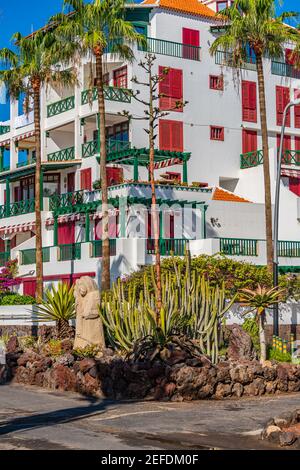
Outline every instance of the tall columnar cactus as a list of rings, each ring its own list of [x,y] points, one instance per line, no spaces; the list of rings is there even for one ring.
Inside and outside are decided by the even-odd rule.
[[[220,331],[226,313],[232,305],[235,299],[226,302],[224,285],[220,287],[211,287],[209,282],[203,277],[197,277],[196,272],[191,272],[189,256],[188,253],[185,272],[174,264],[175,277],[173,272],[163,273],[162,295],[164,326],[164,333],[165,337],[175,334],[184,334],[198,343],[202,352],[209,355],[213,362],[217,362],[218,358]],[[137,299],[135,288],[131,288],[125,296],[124,284],[120,281],[115,285],[112,292],[105,294],[100,311],[101,316],[106,329],[109,342],[115,347],[130,351],[137,340],[147,336],[153,336],[155,332],[155,295],[156,289],[154,272],[150,278],[145,274],[144,281],[144,290]]]

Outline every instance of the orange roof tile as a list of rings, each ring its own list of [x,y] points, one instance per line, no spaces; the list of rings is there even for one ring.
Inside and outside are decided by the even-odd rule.
[[[188,13],[194,15],[198,15],[206,17],[215,17],[216,13],[211,9],[202,3],[198,0],[145,0],[140,4],[145,5],[160,6],[158,7],[174,10],[181,12]]]
[[[248,200],[233,193],[222,188],[216,187],[213,195],[212,200],[217,200],[221,201],[234,202],[246,203],[250,203],[252,202]]]

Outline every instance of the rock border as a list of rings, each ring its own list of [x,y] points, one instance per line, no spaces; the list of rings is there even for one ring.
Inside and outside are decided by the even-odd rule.
[[[288,413],[284,413],[280,415],[269,420],[267,424],[262,432],[261,438],[268,441],[276,444],[282,447],[290,447],[294,449],[300,450],[300,409],[296,409],[295,411]]]

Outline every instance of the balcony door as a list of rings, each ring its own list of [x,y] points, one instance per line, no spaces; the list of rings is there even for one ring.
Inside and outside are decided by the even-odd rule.
[[[75,243],[75,222],[67,222],[65,223],[59,224],[58,231],[58,245],[70,245]]]
[[[20,181],[20,200],[25,201],[31,200],[35,198],[35,177],[33,176],[31,177],[25,178]]]

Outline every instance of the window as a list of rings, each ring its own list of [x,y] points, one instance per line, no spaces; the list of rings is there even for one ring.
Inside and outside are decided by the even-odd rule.
[[[49,173],[44,175],[43,196],[46,197],[50,197],[56,194],[60,194],[60,174],[49,174]]]
[[[224,127],[215,126],[211,126],[210,129],[210,140],[224,141]]]
[[[187,28],[183,28],[182,32],[183,52],[183,58],[185,58],[195,60],[199,60],[200,56],[200,50],[198,49],[200,45],[200,31]],[[188,47],[190,46],[195,46],[193,47]]]
[[[295,52],[291,49],[286,49],[285,52],[285,60],[286,64],[291,65],[291,66],[295,65],[296,60],[296,56]]]
[[[182,105],[178,104],[183,101],[183,71],[179,69],[174,69],[161,66],[159,68],[159,74],[162,79],[159,84],[160,104],[160,110],[170,110],[179,112],[183,111]],[[168,69],[168,73],[164,72]]]
[[[89,169],[81,170],[81,190],[86,190],[91,191],[92,189],[92,173],[91,168],[87,168]]]
[[[243,129],[242,140],[242,153],[244,154],[257,151],[257,132],[255,131]]]
[[[256,82],[242,81],[242,120],[250,122],[257,122],[257,101]]]
[[[119,69],[115,70],[113,74],[114,78],[114,86],[118,88],[127,88],[128,84],[127,66],[126,66]]]
[[[287,135],[284,136],[283,145],[283,152],[285,152],[287,150],[291,150],[291,136]],[[281,134],[277,134],[277,148],[279,152],[280,143]]]
[[[179,121],[164,120],[160,120],[159,126],[160,144],[160,150],[167,150],[172,151],[183,152],[183,123]]]
[[[300,137],[298,136],[296,136],[295,139],[295,150],[298,152],[300,152]],[[298,156],[300,157],[300,155]],[[300,160],[300,158],[298,159]]]
[[[280,126],[282,125],[283,117],[284,110],[290,100],[290,93],[289,88],[280,86],[276,86],[276,123],[279,127]],[[289,110],[287,115],[286,126],[290,128],[290,110]]]
[[[209,85],[210,89],[214,90],[218,90],[222,91],[224,90],[224,86],[223,75],[217,75],[219,76],[214,75],[210,75],[209,78]]]
[[[221,1],[217,1],[216,7],[217,7],[216,11],[219,12],[225,9],[228,5],[228,1],[227,0],[223,0]]]
[[[106,138],[109,139],[116,140],[124,142],[128,142],[129,140],[129,124],[130,123],[127,122],[112,126],[106,129]],[[97,137],[98,133],[96,136]]]
[[[300,196],[300,179],[296,177],[289,177],[289,190],[295,194],[295,195]]]

